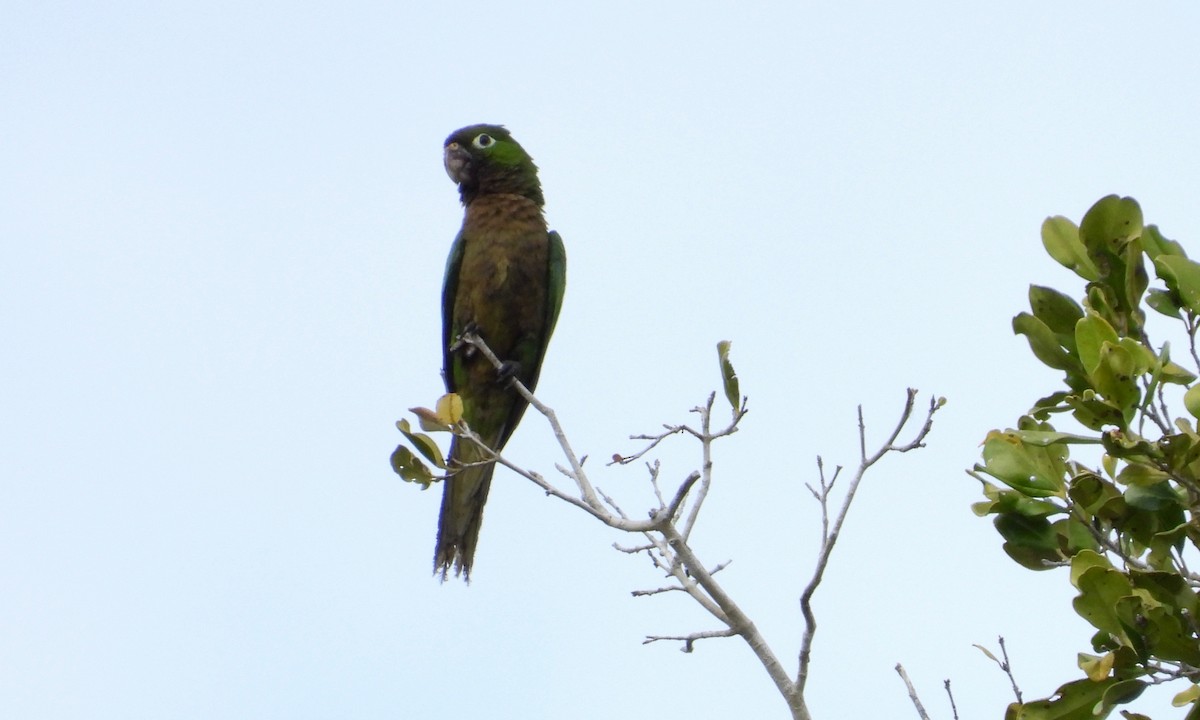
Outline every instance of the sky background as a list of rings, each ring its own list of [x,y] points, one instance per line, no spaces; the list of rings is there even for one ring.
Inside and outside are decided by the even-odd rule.
[[[924,451],[887,460],[868,475],[820,591],[809,704],[817,718],[917,717],[892,666],[902,661],[934,717],[950,718],[941,681],[951,678],[961,718],[999,718],[1012,698],[1007,679],[973,645],[1004,637],[1027,699],[1080,676],[1074,661],[1093,631],[1072,612],[1066,572],[1030,573],[1006,559],[991,523],[970,513],[979,485],[966,474],[988,429],[1007,426],[1059,382],[1009,329],[1033,282],[1080,294],[1082,283],[1043,254],[1038,228],[1048,214],[1076,218],[1106,193],[1133,195],[1164,233],[1200,253],[1199,9],[1192,3],[1032,2],[297,3],[9,2],[0,7],[0,614],[0,716],[15,718],[436,718],[787,717],[770,680],[740,640],[707,640],[692,655],[641,638],[717,627],[682,595],[630,598],[629,591],[662,584],[647,562],[612,550],[620,536],[508,472],[496,473],[470,587],[430,577],[440,492],[403,484],[387,465],[406,407],[432,404],[440,393],[440,291],[446,253],[462,219],[456,191],[441,167],[442,140],[458,126],[504,122],[540,164],[550,224],[563,234],[569,257],[567,297],[539,384],[600,486],[633,512],[649,505],[645,470],[603,467],[599,459],[639,448],[628,436],[680,421],[719,384],[714,343],[727,338],[751,409],[738,434],[715,447],[716,480],[693,543],[708,564],[733,561],[720,577],[793,673],[802,628],[797,599],[815,558],[820,513],[807,491],[819,453],[829,465],[857,462],[856,405],[863,405],[871,443],[891,429],[908,386],[948,398]],[[508,447],[510,458],[549,475],[559,455],[543,420],[530,413]],[[662,448],[663,478],[677,482],[699,464],[698,447],[681,440]],[[1140,709],[1165,718],[1171,690],[1150,695]]]

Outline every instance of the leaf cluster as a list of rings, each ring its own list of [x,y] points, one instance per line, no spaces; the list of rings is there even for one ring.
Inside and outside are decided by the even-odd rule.
[[[435,410],[421,407],[409,409],[416,416],[422,432],[415,432],[405,418],[396,422],[396,426],[404,437],[422,457],[441,471],[449,471],[448,464],[436,442],[426,432],[451,432],[462,423],[463,407],[461,398],[456,393],[447,393],[438,399]],[[435,476],[430,467],[415,453],[401,442],[394,450],[390,459],[392,468],[403,480],[421,485],[423,489],[428,489],[432,483],[443,479],[445,475]]]
[[[1169,343],[1154,345],[1146,332],[1146,307],[1182,326],[1190,345],[1190,364],[1200,365],[1194,345],[1200,309],[1200,265],[1152,225],[1145,225],[1138,202],[1113,195],[1098,200],[1077,225],[1065,217],[1049,217],[1042,226],[1042,241],[1049,255],[1087,282],[1081,303],[1050,287],[1031,286],[1028,311],[1013,318],[1014,333],[1024,336],[1038,361],[1061,373],[1064,387],[1036,401],[1014,428],[990,431],[983,444],[982,461],[970,473],[982,481],[985,499],[972,507],[979,516],[992,516],[1008,556],[1032,571],[1069,566],[1071,582],[1078,592],[1073,609],[1096,629],[1089,652],[1078,655],[1084,678],[1062,685],[1052,698],[1011,705],[1005,718],[1041,720],[1107,717],[1116,706],[1133,701],[1148,685],[1177,679],[1191,684],[1175,698],[1190,720],[1200,720],[1200,577],[1191,573],[1186,562],[1200,546],[1200,438],[1193,419],[1200,416],[1200,389],[1195,372],[1172,360]],[[1181,398],[1188,416],[1173,417],[1168,404]],[[1081,431],[1064,433],[1054,426],[1072,418]],[[1099,457],[1096,467],[1071,457],[1076,453]],[[1147,264],[1161,285],[1151,288]],[[1123,710],[1125,717],[1146,717]]]

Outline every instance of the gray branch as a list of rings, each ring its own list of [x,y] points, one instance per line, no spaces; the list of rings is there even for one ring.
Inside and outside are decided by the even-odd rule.
[[[633,592],[633,596],[647,596],[684,591],[725,627],[720,629],[683,634],[647,636],[644,642],[674,641],[683,643],[682,651],[691,652],[699,639],[740,636],[759,660],[785,700],[794,720],[812,720],[803,695],[816,625],[810,599],[819,584],[859,484],[865,472],[888,453],[902,453],[921,447],[932,426],[932,415],[944,401],[932,401],[924,425],[910,442],[897,446],[897,438],[911,418],[917,391],[909,389],[907,404],[898,425],[878,451],[867,457],[865,428],[859,407],[860,463],[832,526],[829,511],[830,495],[841,468],[827,482],[821,465],[820,491],[809,487],[823,508],[822,543],[815,572],[800,601],[806,625],[797,677],[793,680],[752,621],[713,576],[730,564],[728,560],[710,570],[696,555],[688,543],[713,479],[712,442],[735,433],[748,410],[745,402],[733,412],[729,424],[714,432],[710,422],[715,393],[709,395],[705,404],[692,410],[700,416],[699,430],[687,425],[665,425],[662,433],[632,437],[647,442],[646,448],[627,456],[615,455],[611,464],[628,464],[639,460],[672,435],[687,435],[701,442],[702,468],[686,476],[667,502],[659,486],[660,468],[657,461],[647,464],[657,504],[643,521],[627,515],[615,500],[593,486],[569,442],[554,411],[540,401],[516,378],[510,382],[516,392],[548,420],[568,464],[558,469],[575,484],[574,492],[563,491],[538,473],[521,467],[489,448],[493,461],[530,480],[546,493],[580,509],[614,529],[643,536],[644,541],[630,547],[614,543],[615,549],[628,554],[645,553],[674,584]],[[498,369],[503,365],[481,338],[468,332],[459,341],[474,347]],[[455,434],[483,446],[482,440],[464,422],[453,427]]]

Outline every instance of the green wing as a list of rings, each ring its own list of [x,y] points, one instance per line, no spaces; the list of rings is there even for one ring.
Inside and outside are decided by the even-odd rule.
[[[565,291],[566,259],[564,246],[557,232],[551,230],[548,234],[547,296],[544,329],[537,347],[537,352],[531,367],[522,367],[521,380],[531,392],[535,390],[549,342],[559,315]],[[499,437],[496,447],[503,447],[518,424],[527,407],[525,401],[521,400],[514,403]]]
[[[452,357],[450,346],[461,329],[453,326],[453,313],[465,243],[461,230],[453,242],[447,262],[445,273],[442,300],[443,326],[443,373],[445,385],[448,392],[456,392],[453,376]]]
[[[564,297],[566,278],[566,260],[565,249],[561,238],[556,231],[549,231],[549,268],[548,297],[545,338],[542,350],[543,356],[545,352],[545,347],[555,327]]]

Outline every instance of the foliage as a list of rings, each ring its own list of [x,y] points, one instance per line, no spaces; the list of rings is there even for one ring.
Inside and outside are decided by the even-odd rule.
[[[1013,319],[1013,332],[1024,336],[1037,360],[1062,374],[1065,387],[1038,400],[1012,429],[990,431],[983,445],[983,461],[970,473],[982,481],[985,500],[973,506],[979,516],[991,515],[1011,559],[1034,571],[1067,566],[1077,594],[1073,609],[1096,629],[1089,653],[1078,654],[1083,678],[1062,685],[1051,698],[1010,705],[1005,720],[1061,720],[1107,717],[1116,706],[1133,701],[1148,685],[1171,681],[1187,684],[1175,697],[1175,706],[1187,708],[1186,719],[1200,720],[1200,576],[1188,570],[1200,544],[1200,442],[1194,419],[1200,416],[1200,385],[1195,372],[1200,363],[1195,344],[1200,318],[1200,265],[1187,257],[1182,247],[1143,222],[1141,207],[1133,199],[1111,196],[1099,200],[1077,225],[1063,217],[1048,218],[1041,228],[1046,252],[1087,282],[1082,304],[1050,287],[1030,286],[1029,309]],[[1146,306],[1158,312],[1190,345],[1189,370],[1172,359],[1170,343],[1154,344],[1148,336]],[[1075,421],[1077,432],[1058,431],[1057,425]],[[1150,288],[1147,260],[1161,286]],[[1181,403],[1187,415],[1173,415]],[[1125,717],[1145,717],[1125,710]]]

